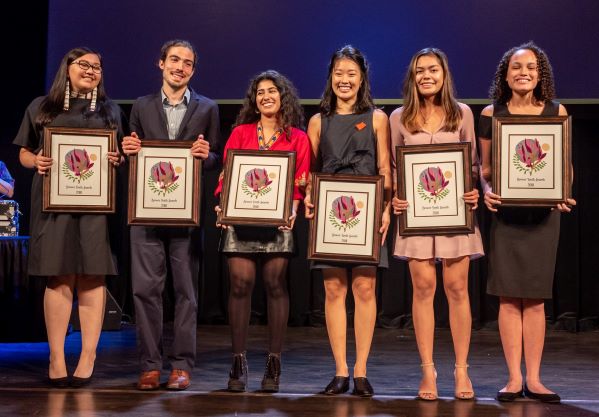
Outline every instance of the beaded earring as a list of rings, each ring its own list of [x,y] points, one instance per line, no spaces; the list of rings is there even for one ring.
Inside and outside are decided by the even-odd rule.
[[[63,107],[63,111],[67,111],[69,110],[70,94],[70,83],[68,79],[67,78],[66,83],[65,93]]]
[[[90,111],[94,112],[96,108],[97,94],[97,87],[95,87],[92,92],[91,102],[90,107]]]

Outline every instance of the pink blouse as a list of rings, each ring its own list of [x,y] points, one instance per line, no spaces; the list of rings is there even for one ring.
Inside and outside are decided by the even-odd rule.
[[[475,233],[459,235],[416,236],[404,237],[399,235],[399,226],[396,233],[394,248],[394,256],[403,259],[450,259],[468,256],[473,259],[483,256],[484,252],[479,229],[475,219]],[[462,119],[456,131],[452,132],[442,131],[443,125],[435,132],[430,132],[423,130],[413,133],[408,131],[401,121],[402,107],[393,111],[390,117],[391,143],[392,150],[391,155],[391,161],[393,172],[397,169],[395,146],[464,142],[470,142],[472,153],[472,171],[476,176],[479,171],[479,164],[474,127],[474,119],[471,109],[463,103],[459,103],[462,113]],[[393,181],[397,181],[396,175],[392,175]]]
[[[273,151],[296,151],[295,177],[293,196],[293,200],[302,200],[305,196],[305,189],[309,173],[311,152],[309,140],[305,132],[299,129],[291,128],[291,134],[289,138],[285,132],[280,135],[274,143],[269,149]],[[223,164],[225,163],[228,149],[259,150],[257,130],[257,123],[239,125],[234,128],[225,146],[223,154]],[[222,190],[222,173],[213,195],[218,196]]]

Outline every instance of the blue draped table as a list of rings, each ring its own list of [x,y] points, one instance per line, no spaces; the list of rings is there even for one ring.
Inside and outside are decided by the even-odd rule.
[[[27,268],[27,262],[29,242],[29,236],[0,236],[0,293],[11,293],[18,290],[21,287],[26,287],[28,283]]]
[[[45,288],[46,280],[40,277],[29,277],[27,273],[27,265],[29,242],[29,236],[20,236],[10,237],[0,236],[0,318],[0,342],[19,342],[42,341],[46,340],[46,336],[43,309],[43,296]]]

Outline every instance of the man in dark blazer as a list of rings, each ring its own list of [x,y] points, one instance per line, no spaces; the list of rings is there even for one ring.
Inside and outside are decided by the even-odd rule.
[[[197,234],[197,229],[186,227],[159,227],[131,226],[131,272],[141,370],[137,386],[141,390],[154,390],[160,387],[160,373],[163,367],[162,356],[163,304],[162,295],[167,274],[167,265],[170,265],[175,299],[174,336],[169,356],[172,369],[166,387],[175,390],[185,390],[190,384],[196,349],[197,293],[200,247],[199,240],[192,237]],[[132,106],[130,117],[131,135],[123,139],[123,150],[127,155],[137,154],[143,145],[143,139],[194,140],[191,150],[192,156],[203,159],[203,168],[210,169],[217,167],[220,133],[218,108],[215,102],[194,92],[188,85],[197,64],[197,55],[190,42],[182,40],[171,40],[163,45],[158,65],[162,72],[163,80],[161,92],[138,98]]]

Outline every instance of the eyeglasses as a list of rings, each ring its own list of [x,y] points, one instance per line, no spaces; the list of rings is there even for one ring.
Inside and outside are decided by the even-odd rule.
[[[82,70],[86,71],[91,68],[94,73],[99,74],[103,71],[101,65],[97,64],[93,65],[88,62],[84,60],[79,60],[81,61],[74,61],[70,64],[77,64]]]

